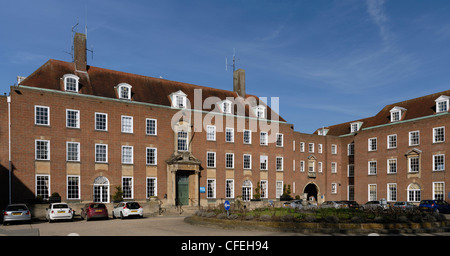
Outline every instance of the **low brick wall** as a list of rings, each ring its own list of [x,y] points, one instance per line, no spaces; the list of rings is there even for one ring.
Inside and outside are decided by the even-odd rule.
[[[211,218],[196,216],[191,216],[186,218],[185,217],[185,222],[193,225],[201,225],[219,228],[230,229],[257,230],[287,232],[312,233],[327,233],[361,234],[378,233],[388,234],[405,233],[419,233],[450,232],[450,223],[448,220],[437,222],[411,223],[333,223],[328,223],[304,222],[300,223],[296,222],[283,222],[261,221],[234,220]]]

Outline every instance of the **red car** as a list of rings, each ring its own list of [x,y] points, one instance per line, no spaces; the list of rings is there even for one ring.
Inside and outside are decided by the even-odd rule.
[[[82,219],[86,219],[88,221],[94,218],[97,218],[108,219],[108,211],[106,206],[102,203],[88,203],[82,208],[81,209],[81,214],[80,214]]]

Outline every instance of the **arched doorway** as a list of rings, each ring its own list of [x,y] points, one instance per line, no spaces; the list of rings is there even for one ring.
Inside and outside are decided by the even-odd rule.
[[[304,193],[307,194],[307,200],[311,200],[312,199],[314,201],[318,201],[318,189],[316,185],[312,183],[309,183],[304,189]]]
[[[106,177],[102,176],[98,176],[100,177],[95,178],[93,188],[93,200],[94,202],[105,203],[109,203],[109,181]]]

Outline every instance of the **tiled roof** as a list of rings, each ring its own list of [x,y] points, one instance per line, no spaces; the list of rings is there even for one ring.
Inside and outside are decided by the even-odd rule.
[[[23,80],[20,85],[56,90],[63,90],[61,79],[65,74],[76,74],[79,78],[79,93],[84,94],[117,99],[115,87],[121,83],[129,83],[132,87],[132,101],[168,106],[172,106],[170,98],[171,94],[180,90],[186,94],[188,99],[191,103],[191,108],[194,108],[194,89],[202,89],[202,99],[204,100],[209,97],[216,97],[218,102],[230,97],[234,99],[238,97],[235,92],[208,87],[173,81],[128,73],[90,66],[87,67],[87,73],[76,71],[74,63],[50,59],[33,73]],[[268,106],[266,111],[268,120],[277,120],[277,112],[272,116],[271,110]],[[246,105],[245,116],[255,116],[251,112],[250,107]],[[258,97],[248,94],[245,98],[254,97],[259,104],[265,105]],[[203,108],[203,101],[201,110],[208,111],[216,109],[215,105],[210,108]],[[278,116],[279,121],[286,122],[283,118]],[[237,112],[235,107],[235,115]]]
[[[339,124],[330,126],[325,128],[329,129],[327,135],[331,135],[338,136],[348,134],[350,133],[350,124],[359,121],[363,123],[360,129],[381,125],[387,124],[391,124],[390,117],[390,110],[395,107],[401,107],[406,109],[405,113],[402,116],[401,121],[413,119],[437,114],[436,113],[436,104],[435,100],[442,95],[450,96],[450,90],[440,92],[420,97],[404,101],[387,105],[379,112],[375,116]],[[319,129],[314,132],[314,134],[317,134]]]

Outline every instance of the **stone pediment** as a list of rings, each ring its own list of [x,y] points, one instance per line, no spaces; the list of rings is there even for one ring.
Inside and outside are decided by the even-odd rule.
[[[194,156],[193,155],[192,153],[188,152],[181,152],[183,153],[176,152],[175,154],[174,152],[168,160],[166,160],[167,165],[168,164],[188,164],[201,165],[201,161]]]

